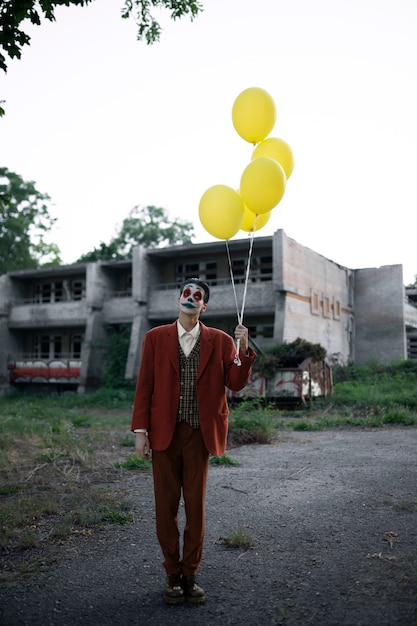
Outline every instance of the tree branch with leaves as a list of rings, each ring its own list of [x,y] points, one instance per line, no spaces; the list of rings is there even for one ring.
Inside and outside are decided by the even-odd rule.
[[[42,18],[55,22],[55,8],[61,6],[86,6],[94,0],[3,0],[0,4],[0,47],[4,50],[5,54],[0,53],[0,70],[7,71],[6,55],[11,59],[16,58],[21,59],[22,47],[30,44],[30,36],[22,29],[22,23],[28,21],[35,25],[40,25]],[[128,19],[134,14],[137,27],[137,40],[145,40],[147,44],[152,44],[160,40],[162,29],[152,12],[153,8],[163,8],[169,10],[171,19],[175,20],[187,15],[193,20],[203,9],[201,3],[196,0],[125,0],[121,13],[122,18]]]
[[[0,167],[0,274],[13,270],[37,267],[42,264],[59,265],[61,261],[58,245],[45,242],[44,237],[51,229],[56,221],[51,215],[49,210],[50,198],[47,194],[42,193],[37,190],[34,182],[25,182],[22,177],[4,167]]]
[[[87,262],[101,260],[127,259],[132,257],[133,248],[141,244],[144,248],[160,247],[165,245],[186,244],[191,243],[194,235],[194,228],[193,223],[176,218],[172,221],[165,209],[153,206],[140,207],[136,205],[124,220],[115,237],[107,244],[102,242],[99,246],[79,258],[77,262]]]

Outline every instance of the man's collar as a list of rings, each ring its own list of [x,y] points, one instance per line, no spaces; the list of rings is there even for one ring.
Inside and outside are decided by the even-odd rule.
[[[181,324],[179,320],[177,320],[178,336],[181,337],[189,332],[194,338],[198,338],[200,331],[200,324],[198,321],[191,331],[186,331],[182,325]]]

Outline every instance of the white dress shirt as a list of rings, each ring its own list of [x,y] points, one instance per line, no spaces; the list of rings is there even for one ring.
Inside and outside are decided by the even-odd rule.
[[[179,321],[177,321],[178,335],[179,340],[182,350],[187,357],[191,352],[199,336],[200,332],[200,325],[199,321],[190,332],[186,331],[183,327]]]

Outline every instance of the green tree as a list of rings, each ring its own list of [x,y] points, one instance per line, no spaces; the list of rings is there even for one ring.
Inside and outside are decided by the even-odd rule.
[[[30,44],[30,37],[21,27],[22,22],[28,20],[35,25],[41,25],[41,17],[55,22],[55,10],[57,6],[69,6],[73,5],[84,6],[89,4],[94,0],[3,0],[0,4],[0,45],[10,59],[21,58],[22,46]],[[121,13],[122,18],[128,18],[134,13],[138,30],[137,35],[138,40],[146,39],[147,45],[159,41],[162,29],[152,14],[152,8],[164,8],[169,10],[171,19],[175,20],[185,15],[190,15],[192,21],[203,9],[202,5],[196,0],[125,0]],[[7,68],[5,55],[0,53],[0,68],[6,72]]]
[[[136,205],[130,212],[128,217],[124,219],[119,231],[109,244],[102,243],[91,251],[81,256],[77,262],[131,258],[133,249],[136,245],[141,245],[147,248],[168,245],[191,243],[195,228],[191,222],[182,221],[177,218],[171,221],[165,209],[153,206],[140,207]]]
[[[36,188],[34,182],[26,182],[18,174],[11,172],[6,167],[0,167],[0,274],[13,270],[39,266],[41,264],[57,264],[61,262],[59,248],[54,244],[49,244],[44,241],[44,235],[49,232],[56,220],[49,214],[49,207],[50,197],[46,194],[40,193]]]

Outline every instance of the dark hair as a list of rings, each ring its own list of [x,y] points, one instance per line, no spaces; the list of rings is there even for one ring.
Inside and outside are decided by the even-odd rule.
[[[204,303],[207,304],[209,300],[210,295],[210,291],[209,287],[207,283],[197,278],[189,278],[180,285],[180,295],[181,295],[185,286],[189,284],[194,284],[200,287],[204,292]]]

